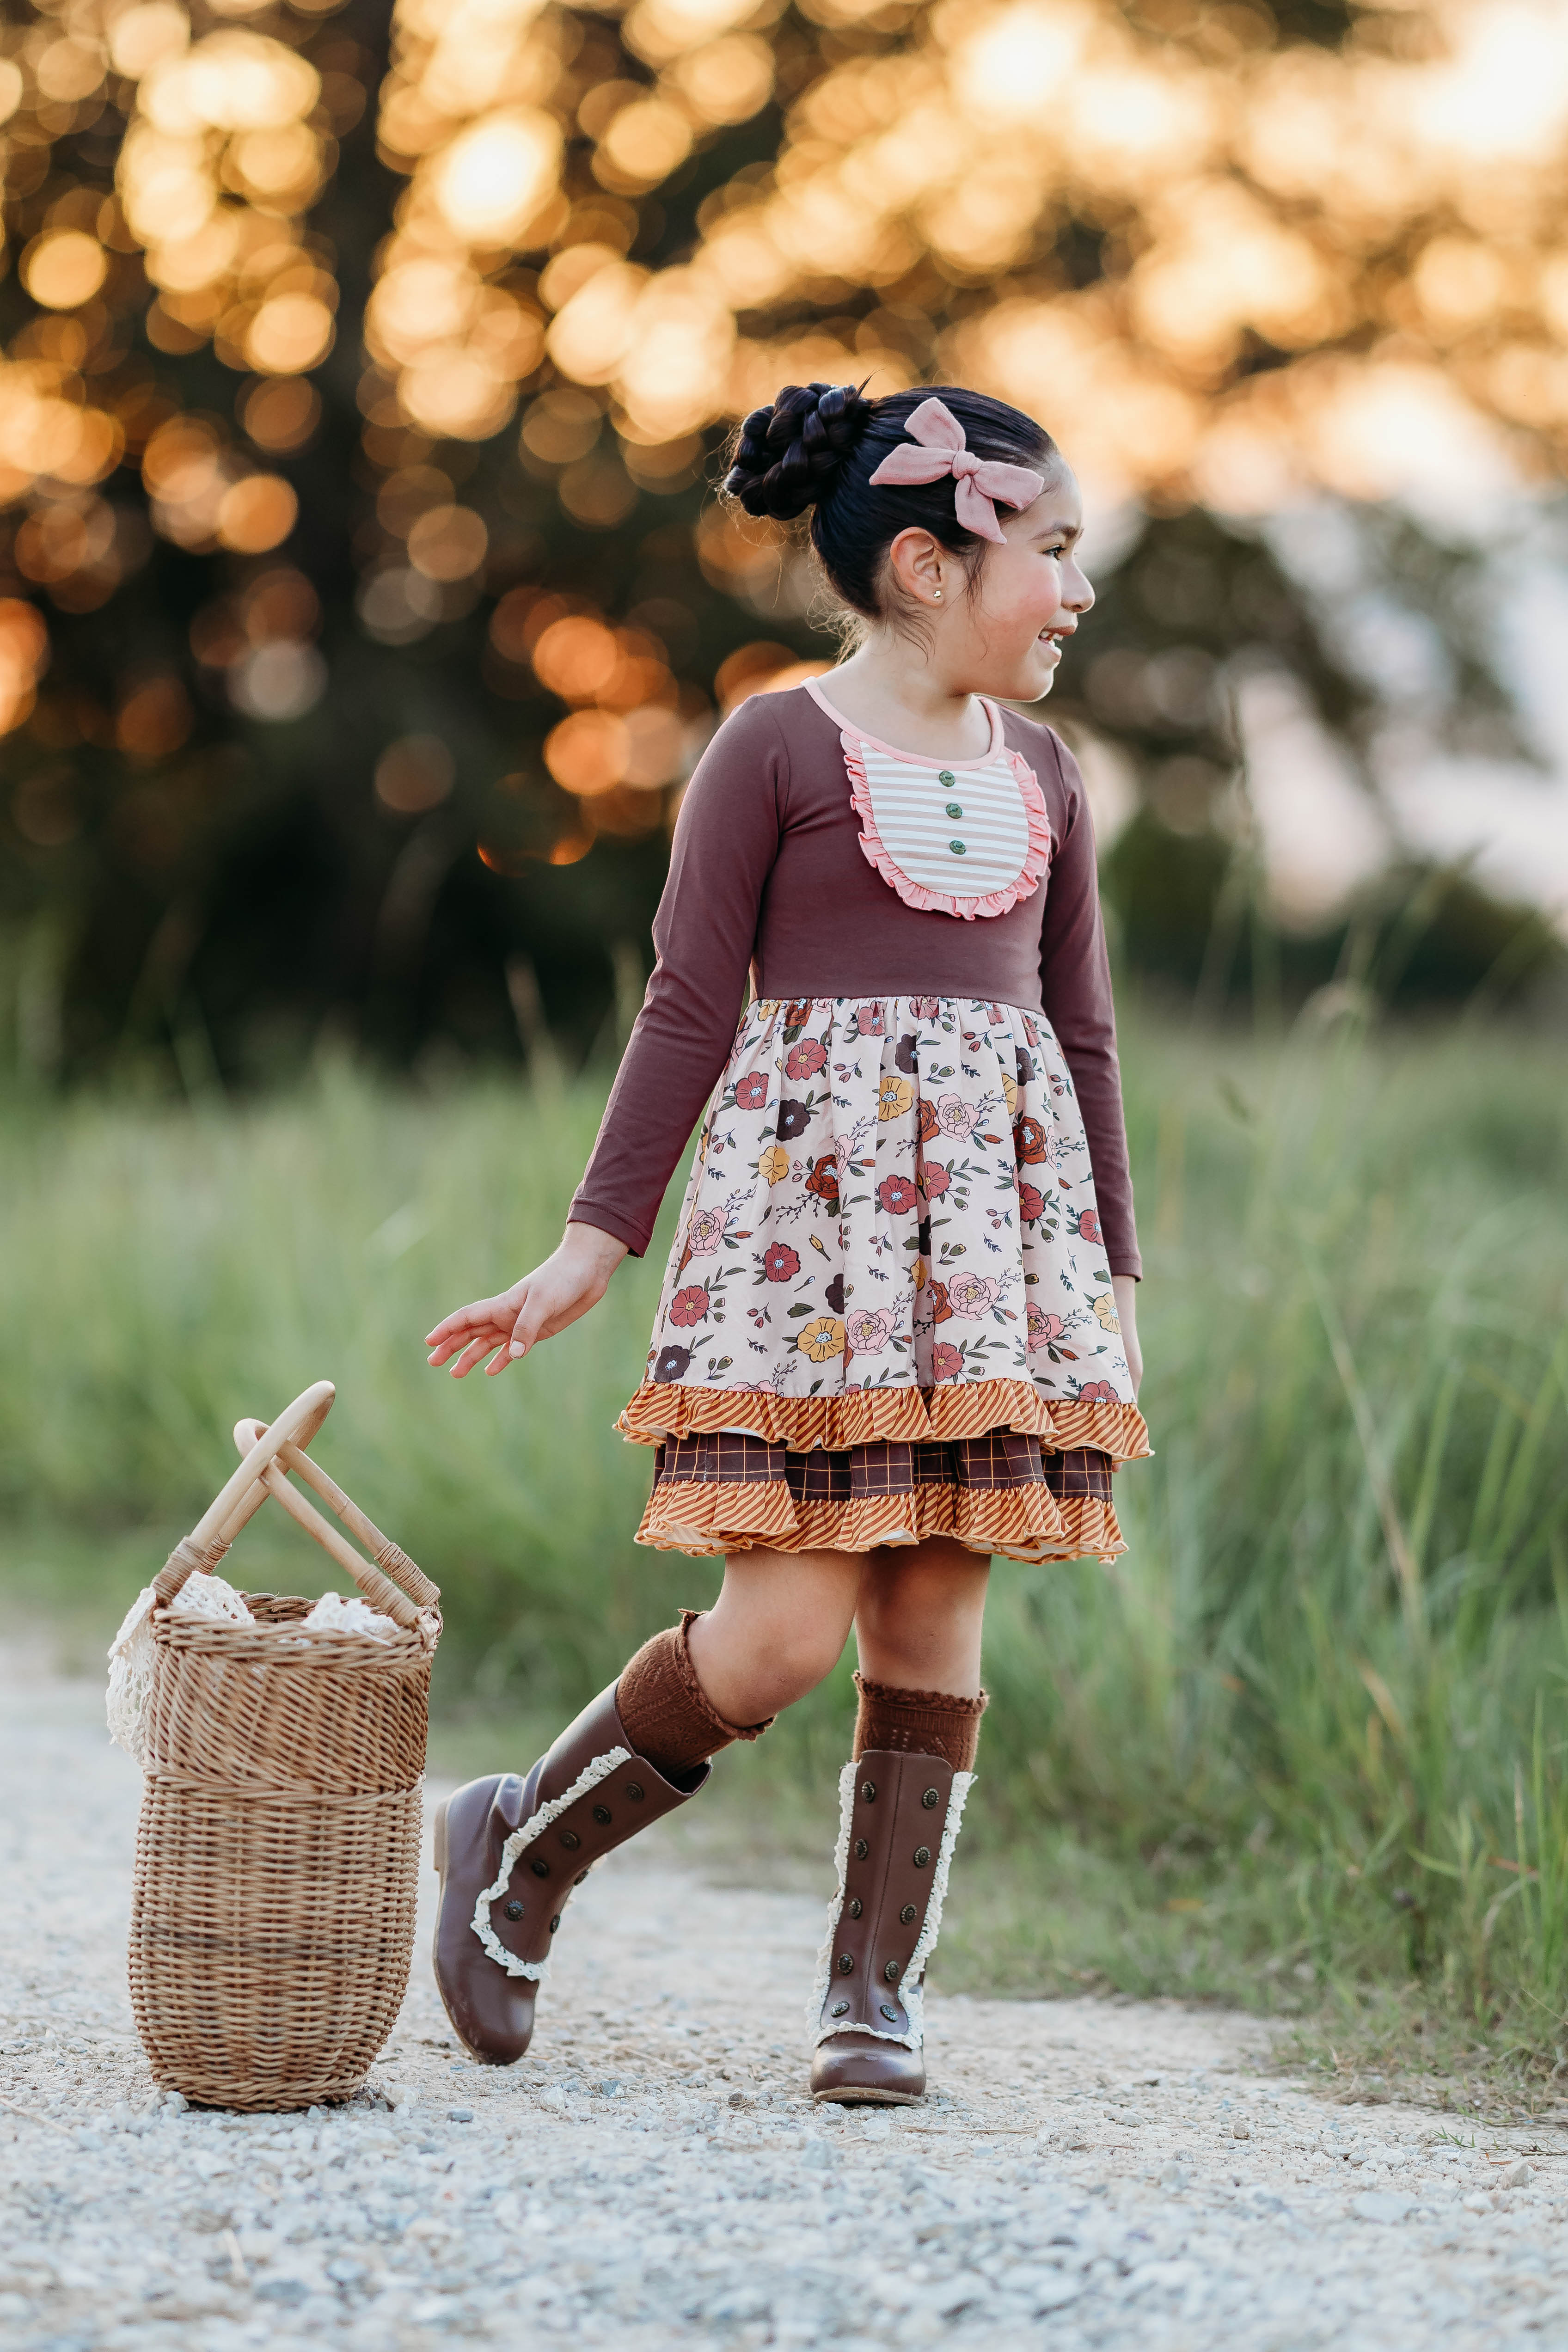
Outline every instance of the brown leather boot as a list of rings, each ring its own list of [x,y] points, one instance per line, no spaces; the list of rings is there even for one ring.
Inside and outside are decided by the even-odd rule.
[[[918,1752],[868,1750],[845,1768],[840,1780],[841,1826],[837,1854],[838,1888],[831,1908],[809,2014],[816,2047],[810,2083],[813,2098],[837,2103],[912,2104],[923,2096],[923,1972],[939,1930],[951,1859],[973,1773],[957,1771],[944,1759]]]
[[[651,1822],[688,1801],[708,1780],[712,1767],[706,1760],[669,1780],[633,1748],[622,1725],[612,1684],[566,1728],[527,1776],[489,1776],[462,1786],[437,1811],[434,1859],[442,1882],[433,1952],[435,1977],[447,2014],[463,2046],[480,2063],[509,2065],[525,2054],[532,2032],[538,1988],[565,1903],[595,1863]]]

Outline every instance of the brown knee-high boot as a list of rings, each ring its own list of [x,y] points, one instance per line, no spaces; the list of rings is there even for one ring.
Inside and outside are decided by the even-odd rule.
[[[912,2104],[923,2095],[923,1974],[939,1930],[951,1860],[973,1774],[984,1695],[975,1699],[871,1684],[857,1674],[859,1706],[853,1758],[840,1777],[841,1824],[837,1860],[838,1880],[808,2014],[815,2044],[810,2086],[815,2098],[837,2103]]]
[[[710,1776],[709,1758],[733,1740],[756,1738],[768,1725],[731,1726],[708,1704],[690,1662],[687,1636],[694,1612],[683,1612],[679,1625],[657,1635],[560,1736],[527,1775],[489,1776],[464,1785],[437,1811],[434,1857],[442,1883],[433,1953],[437,1986],[459,2041],[481,2063],[509,2065],[522,2056],[531,2037],[538,1989],[566,1901],[596,1861],[700,1790]]]

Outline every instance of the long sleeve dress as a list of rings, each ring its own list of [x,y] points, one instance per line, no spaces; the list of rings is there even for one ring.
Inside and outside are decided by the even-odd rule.
[[[975,1550],[1028,1560],[1121,1552],[1110,1473],[1150,1450],[1120,1338],[1110,1274],[1139,1274],[1110,992],[1087,798],[1072,756],[1051,729],[987,703],[992,742],[979,759],[945,763],[900,751],[845,719],[817,683],[747,701],[719,729],[685,795],[654,935],[658,958],[571,1214],[645,1250],[674,1164],[707,1104],[642,1381],[617,1425],[658,1452],[639,1540],[705,1555],[751,1548],[861,1549],[946,1533]]]

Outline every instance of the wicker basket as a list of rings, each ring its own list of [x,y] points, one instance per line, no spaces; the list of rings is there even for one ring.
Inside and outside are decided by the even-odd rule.
[[[138,2028],[156,2081],[202,2105],[272,2111],[345,2099],[359,2087],[394,2023],[407,1984],[415,1923],[430,1666],[440,1627],[437,1590],[362,1513],[304,1452],[333,1401],[331,1384],[318,1383],[270,1426],[243,1422],[235,1433],[245,1459],[196,1528],[180,1543],[153,1587],[152,1686],[143,1726],[144,1794],[138,1839],[130,1951],[131,1994]],[[252,1625],[175,1613],[168,1606],[191,1575],[213,1571],[247,1520],[270,1494],[317,1538],[399,1631],[385,1642],[351,1632],[304,1627],[309,1600],[245,1593]],[[374,1557],[373,1566],[288,1482],[290,1470],[310,1484]]]

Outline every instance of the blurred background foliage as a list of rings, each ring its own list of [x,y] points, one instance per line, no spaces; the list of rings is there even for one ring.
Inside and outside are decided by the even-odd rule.
[[[724,709],[826,656],[799,541],[722,511],[711,494],[729,420],[792,378],[978,382],[1042,415],[1085,477],[1101,597],[1053,701],[1116,835],[1104,869],[1125,967],[1216,1008],[1239,991],[1293,999],[1337,976],[1406,1001],[1536,987],[1559,957],[1554,932],[1465,878],[1398,858],[1346,908],[1283,922],[1261,861],[1247,774],[1258,714],[1303,711],[1374,802],[1386,747],[1416,741],[1532,757],[1488,625],[1489,572],[1463,512],[1421,524],[1397,499],[1412,451],[1453,448],[1457,498],[1496,474],[1548,488],[1568,432],[1568,280],[1551,65],[1473,8],[1186,0],[635,0],[626,7],[467,0],[65,0],[14,8],[0,37],[6,261],[0,297],[0,1032],[21,1067],[45,1080],[132,1068],[197,1089],[295,1074],[325,1032],[397,1066],[592,1052],[635,1000],[679,787]],[[1342,524],[1334,566],[1274,527],[1301,504]],[[1401,623],[1422,636],[1419,686],[1376,650]]]

